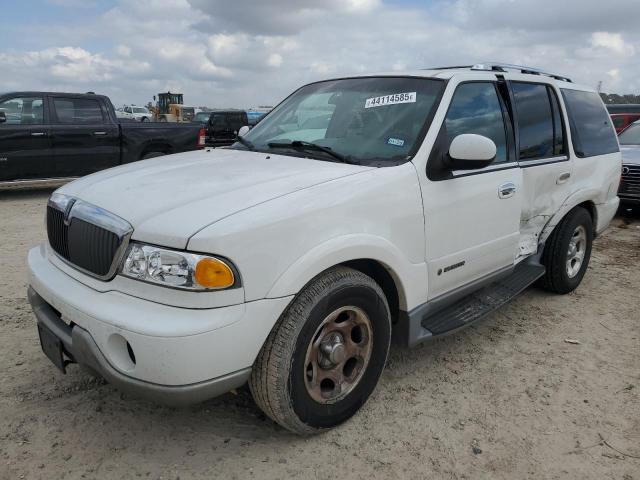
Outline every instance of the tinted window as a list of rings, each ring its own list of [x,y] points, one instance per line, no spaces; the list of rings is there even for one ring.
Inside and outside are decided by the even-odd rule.
[[[611,124],[611,120],[598,94],[593,92],[587,92],[574,90],[562,89],[562,93],[568,112],[573,146],[576,153],[579,157],[586,157],[616,152],[619,150],[614,131]]]
[[[553,151],[554,156],[566,155],[566,150],[565,146],[563,122],[559,105],[558,99],[555,92],[549,87],[547,87],[548,95],[551,102],[553,117],[552,116],[554,136]]]
[[[54,107],[56,116],[59,123],[68,124],[86,124],[103,123],[103,118],[100,106],[97,100],[81,98],[54,98]]]
[[[640,123],[637,123],[630,126],[621,133],[618,138],[620,145],[640,145]]]
[[[447,132],[448,144],[458,135],[471,133],[485,136],[493,140],[497,148],[497,152],[494,163],[506,162],[507,158],[507,153],[505,128],[502,111],[494,83],[484,82],[471,83],[461,84],[454,93],[444,124]]]
[[[550,157],[554,156],[554,132],[553,113],[546,86],[539,84],[513,82],[512,85],[515,101],[519,134],[519,159],[523,160]]]
[[[43,102],[42,98],[34,97],[23,97],[21,98],[13,98],[0,102],[0,111],[4,111],[6,118],[6,123],[0,125],[13,124],[43,124]]]

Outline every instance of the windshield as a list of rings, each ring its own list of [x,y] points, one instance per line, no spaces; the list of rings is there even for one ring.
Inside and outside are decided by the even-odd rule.
[[[401,77],[368,77],[327,81],[312,84],[301,88],[283,102],[243,137],[258,151],[283,151],[283,144],[294,142],[310,142],[327,148],[353,162],[363,163],[372,162],[400,162],[408,160],[415,152],[427,127],[425,123],[436,106],[445,83],[436,79]],[[330,156],[315,150],[304,150],[304,155],[325,160],[333,160]],[[291,148],[286,154],[299,153],[299,149]],[[232,148],[248,148],[237,142]]]
[[[619,142],[622,145],[640,145],[640,123],[635,123],[628,127],[618,136]]]
[[[147,109],[145,108],[138,107],[134,107],[133,110],[134,113],[148,113]]]
[[[210,113],[211,112],[198,112],[194,117],[192,122],[196,122],[205,123],[209,121]]]

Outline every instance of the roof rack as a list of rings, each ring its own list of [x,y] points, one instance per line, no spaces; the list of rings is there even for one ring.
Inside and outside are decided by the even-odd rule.
[[[459,69],[465,69],[489,71],[505,72],[508,70],[516,70],[524,74],[541,75],[547,76],[561,81],[572,82],[570,78],[560,75],[548,72],[538,68],[512,64],[487,62],[485,63],[480,63],[472,65],[460,66],[442,67],[430,68],[434,70]]]

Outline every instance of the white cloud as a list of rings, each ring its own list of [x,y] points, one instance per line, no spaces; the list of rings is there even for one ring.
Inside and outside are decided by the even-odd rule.
[[[640,90],[640,67],[635,46],[640,40],[635,23],[640,16],[640,2],[610,0],[604,10],[600,0],[520,0],[457,0],[410,7],[373,0],[285,0],[229,2],[222,0],[117,0],[116,6],[86,22],[46,24],[30,30],[30,44],[41,46],[21,51],[6,45],[0,46],[3,89],[24,89],[97,91],[110,95],[115,103],[144,103],[160,91],[181,90],[187,103],[198,105],[246,107],[255,104],[274,104],[302,84],[326,77],[376,71],[397,71],[438,65],[465,64],[491,60],[525,64],[551,69],[593,86],[602,79],[604,91],[631,92]]]
[[[120,56],[129,57],[131,54],[131,48],[125,45],[119,45],[116,50],[117,52]]]
[[[594,32],[591,37],[590,41],[592,46],[597,48],[600,47],[609,50],[614,54],[629,55],[633,55],[635,51],[633,45],[627,44],[620,33],[612,33],[600,31],[601,32]]]

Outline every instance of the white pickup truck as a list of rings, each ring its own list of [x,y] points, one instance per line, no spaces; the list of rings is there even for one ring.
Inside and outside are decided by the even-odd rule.
[[[79,179],[52,193],[47,209],[48,242],[29,251],[29,297],[35,313],[43,352],[63,371],[72,361],[90,367],[118,387],[165,403],[182,404],[201,401],[248,383],[256,402],[272,419],[293,432],[310,433],[335,426],[351,417],[370,396],[384,367],[391,341],[408,346],[455,331],[481,318],[535,282],[551,292],[568,293],[578,286],[587,270],[593,238],[605,229],[617,209],[622,160],[614,129],[597,93],[566,78],[526,67],[485,64],[472,66],[342,78],[313,83],[298,89],[230,147],[178,154],[118,167]]]

